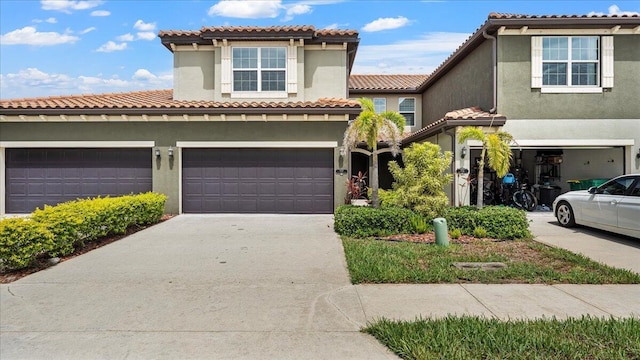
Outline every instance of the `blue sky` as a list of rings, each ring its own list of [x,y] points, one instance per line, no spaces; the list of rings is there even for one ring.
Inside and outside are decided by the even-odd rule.
[[[274,0],[249,1],[235,0],[209,1],[201,0],[163,1],[41,0],[0,0],[0,99],[172,88],[172,54],[159,43],[158,30],[196,30],[204,26],[240,25],[261,26],[284,25],[313,25],[317,28],[359,29],[361,41],[352,74],[393,74],[430,73],[485,21],[490,12],[530,14],[615,14],[640,12],[640,1],[452,1]]]

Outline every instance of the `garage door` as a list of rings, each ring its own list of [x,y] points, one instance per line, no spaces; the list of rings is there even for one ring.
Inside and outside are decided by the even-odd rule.
[[[333,149],[184,149],[182,157],[183,167],[182,183],[183,191],[183,212],[190,213],[333,213]]]
[[[82,198],[108,195],[112,196],[151,191],[152,187],[152,158],[150,149],[6,149],[6,213],[30,213],[37,207],[41,207],[45,204],[53,205],[61,202]]]

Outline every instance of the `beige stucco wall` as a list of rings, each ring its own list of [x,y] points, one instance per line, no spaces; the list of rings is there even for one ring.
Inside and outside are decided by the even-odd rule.
[[[207,46],[196,49],[189,47],[179,47],[174,53],[174,99],[179,100],[239,101],[268,101],[272,102],[303,101],[315,101],[321,98],[346,98],[348,94],[347,84],[348,80],[347,60],[346,49],[336,46],[328,46],[324,49],[316,45],[297,46],[297,92],[287,94],[277,98],[269,97],[236,97],[221,92],[221,54],[220,47]],[[263,43],[253,42],[247,43],[241,42],[238,46],[287,46],[289,42]]]
[[[338,145],[334,149],[334,169],[347,168],[346,160],[340,156],[339,149],[344,131],[347,125],[346,121],[303,121],[292,116],[292,121],[267,122],[219,121],[178,122],[172,121],[126,122],[42,122],[38,123],[28,122],[0,122],[0,154],[4,151],[2,143],[22,141],[58,142],[62,141],[87,142],[120,141],[152,141],[162,154],[159,160],[153,156],[153,190],[167,195],[168,199],[165,209],[166,213],[178,213],[180,198],[180,159],[176,145],[176,141],[220,142],[227,141],[260,142],[258,141],[334,142]],[[342,205],[346,193],[345,175],[334,174],[334,206]],[[175,155],[172,160],[166,155],[169,147],[175,148]],[[0,165],[0,170],[4,169],[3,161]]]

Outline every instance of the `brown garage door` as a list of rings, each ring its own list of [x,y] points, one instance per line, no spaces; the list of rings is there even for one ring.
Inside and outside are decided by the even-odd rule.
[[[184,149],[182,157],[183,167],[182,183],[183,191],[183,212],[190,213],[333,213],[333,149]]]
[[[108,195],[112,196],[151,191],[152,187],[152,158],[150,149],[6,149],[6,213],[30,213],[37,207],[41,207],[45,204],[53,205],[61,202],[82,198]]]

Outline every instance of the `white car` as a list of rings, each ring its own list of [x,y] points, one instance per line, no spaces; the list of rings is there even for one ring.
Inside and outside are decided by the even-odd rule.
[[[640,174],[630,174],[614,178],[597,187],[593,187],[588,190],[571,191],[557,197],[553,204],[553,211],[560,225],[567,227],[571,227],[577,224],[600,229],[633,237],[640,238]]]

